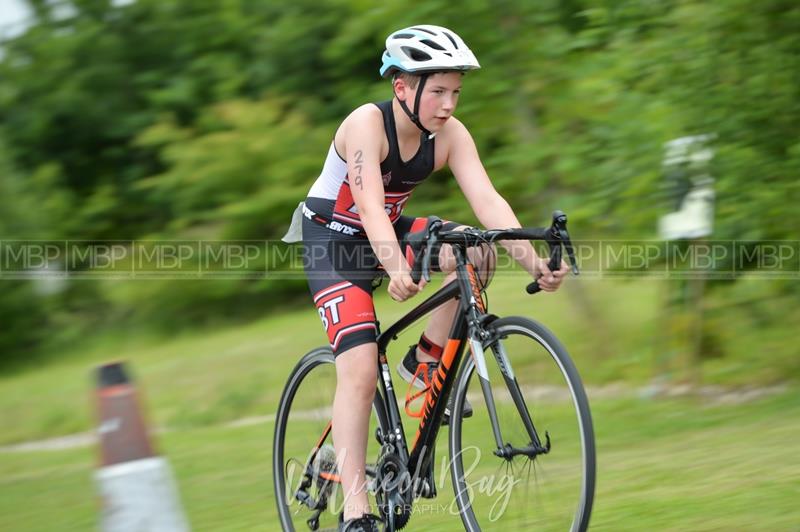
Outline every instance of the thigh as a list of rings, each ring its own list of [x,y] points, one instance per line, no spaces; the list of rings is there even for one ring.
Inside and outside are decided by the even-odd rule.
[[[395,232],[402,251],[409,265],[413,265],[415,256],[407,239],[408,235],[421,231],[426,230],[433,219],[432,217],[415,217],[401,216],[395,224]],[[431,258],[431,270],[438,272],[445,271],[440,266],[440,254],[438,249]],[[447,221],[443,221],[443,229],[449,231],[454,230],[459,227],[465,227],[455,222]]]
[[[377,326],[371,285],[375,270],[364,266],[363,259],[369,261],[360,255],[363,245],[350,246],[341,244],[335,239],[330,238],[328,229],[303,226],[303,262],[310,291],[331,347],[335,356],[360,345],[376,341]]]
[[[395,226],[395,230],[398,235],[398,240],[409,264],[413,264],[414,255],[406,241],[408,234],[426,230],[432,218],[421,217],[416,218],[401,216]],[[468,260],[475,266],[484,282],[488,281],[493,273],[496,261],[496,249],[494,245],[486,245],[468,249]],[[431,265],[433,270],[438,272],[449,273],[455,270],[455,258],[450,245],[442,245],[432,258]],[[449,231],[466,230],[469,226],[450,221],[444,221],[443,229]]]
[[[487,243],[477,247],[472,247],[467,250],[467,256],[468,260],[474,267],[480,278],[483,283],[487,283],[491,280],[496,264],[496,245]],[[447,273],[455,271],[456,263],[454,254],[451,245],[443,245],[440,250],[438,256],[440,271]],[[470,227],[465,225],[458,225],[450,229],[456,231],[462,231]]]

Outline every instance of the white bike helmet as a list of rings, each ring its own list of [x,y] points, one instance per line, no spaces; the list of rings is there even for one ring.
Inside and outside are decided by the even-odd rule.
[[[421,75],[415,99],[413,112],[409,109],[405,101],[398,100],[403,110],[414,124],[423,132],[423,140],[433,138],[433,134],[422,125],[418,115],[422,91],[429,74],[437,72],[478,70],[480,66],[474,54],[457,34],[443,27],[432,25],[417,25],[396,31],[386,38],[386,49],[383,54],[380,75],[387,78],[398,72],[402,72]]]
[[[397,71],[416,73],[447,71],[465,71],[481,68],[474,54],[457,34],[443,27],[432,25],[417,25],[396,31],[386,38],[386,47],[382,59],[381,76],[388,77]]]

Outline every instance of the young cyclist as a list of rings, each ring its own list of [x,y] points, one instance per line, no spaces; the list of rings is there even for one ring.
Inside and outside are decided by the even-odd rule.
[[[379,518],[371,513],[365,488],[365,457],[369,417],[377,382],[376,320],[372,297],[372,282],[380,267],[389,275],[388,292],[395,301],[405,301],[423,290],[424,281],[416,285],[410,276],[410,255],[405,242],[406,235],[426,227],[427,218],[406,217],[402,213],[415,187],[434,171],[448,165],[479,222],[487,228],[521,227],[507,202],[494,189],[479,158],[473,139],[465,126],[453,116],[460,94],[463,73],[480,67],[475,56],[456,33],[440,26],[420,25],[396,31],[387,38],[380,74],[392,78],[393,100],[355,108],[337,129],[323,168],[302,206],[302,235],[308,284],[335,356],[337,383],[333,407],[333,441],[338,459],[345,502],[339,530],[378,530]],[[418,345],[412,347],[398,368],[400,375],[411,383],[418,369],[433,374],[458,303],[454,301],[434,311]],[[501,242],[546,292],[556,290],[567,271],[566,264],[552,273],[527,241]],[[445,284],[455,279],[453,253],[446,245],[433,260],[433,269],[446,273]],[[492,269],[492,250],[469,250],[478,271]],[[445,229],[457,229],[458,224],[446,222]]]

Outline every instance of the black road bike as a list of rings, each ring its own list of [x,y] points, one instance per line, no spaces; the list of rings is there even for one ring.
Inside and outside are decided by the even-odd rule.
[[[429,278],[431,254],[444,244],[451,245],[456,261],[457,280],[445,286],[378,335],[378,382],[370,422],[371,437],[367,449],[367,488],[373,507],[378,509],[389,531],[402,529],[413,515],[424,516],[426,507],[447,515],[436,519],[461,519],[466,530],[587,530],[595,487],[595,445],[589,405],[578,372],[562,343],[543,325],[524,317],[499,317],[487,312],[484,289],[467,255],[468,248],[503,240],[545,240],[550,248],[550,269],[558,269],[564,248],[576,275],[578,271],[563,212],[555,211],[551,227],[491,230],[442,231],[440,220],[432,219],[425,230],[408,237],[415,250],[414,279]],[[308,352],[294,368],[283,391],[276,419],[273,453],[274,488],[282,527],[284,531],[335,529],[343,498],[331,436],[331,410],[336,382],[333,354],[328,346]],[[399,333],[442,304],[455,298],[460,301],[439,366],[425,390],[415,438],[408,444],[386,354]],[[442,423],[449,424],[448,461],[437,468],[434,449]],[[448,473],[456,498],[436,497]],[[471,418],[462,416],[467,397],[474,406]],[[426,504],[420,498],[445,500],[437,505]],[[540,291],[536,281],[527,286],[528,293]],[[462,356],[467,345],[471,355]]]

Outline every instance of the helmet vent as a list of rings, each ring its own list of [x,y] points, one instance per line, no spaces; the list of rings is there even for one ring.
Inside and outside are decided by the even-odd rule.
[[[411,29],[427,33],[431,35],[436,35],[436,33],[427,29],[419,27],[413,27]]]
[[[415,35],[407,33],[403,33],[401,34],[396,34],[391,37],[394,39],[408,39],[413,38],[416,36]]]
[[[446,49],[439,44],[433,41],[428,39],[425,39],[420,41],[421,43],[425,44],[430,47],[435,49],[444,51]]]
[[[448,32],[444,31],[442,33],[451,41],[455,49],[457,49],[459,48],[456,42],[452,36]]]
[[[406,55],[408,55],[412,60],[417,61],[428,61],[432,59],[430,55],[426,53],[416,49],[408,47],[403,47],[402,49]]]

